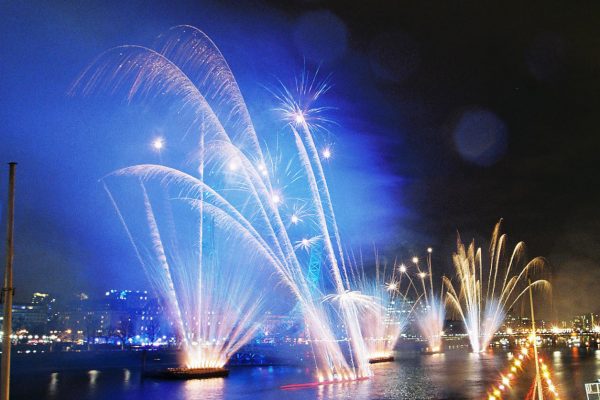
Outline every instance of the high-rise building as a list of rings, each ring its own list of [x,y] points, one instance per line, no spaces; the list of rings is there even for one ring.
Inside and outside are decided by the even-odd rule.
[[[17,303],[13,304],[12,313],[12,321],[13,332],[24,331],[34,334],[42,334],[46,333],[52,313],[52,309],[55,303],[55,299],[49,295],[44,293],[34,293],[31,303]],[[0,310],[0,320],[3,320],[2,310]]]

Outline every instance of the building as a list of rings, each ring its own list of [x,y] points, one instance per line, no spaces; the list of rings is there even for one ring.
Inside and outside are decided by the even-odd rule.
[[[15,303],[12,307],[12,327],[14,332],[23,331],[32,334],[37,334],[41,335],[47,332],[49,323],[56,300],[48,294],[42,293],[34,293],[30,303]],[[0,310],[0,320],[4,320],[3,310]]]
[[[587,313],[585,314],[578,315],[572,318],[571,323],[571,329],[575,331],[582,332],[593,332],[600,323],[600,319],[598,314],[594,313]]]

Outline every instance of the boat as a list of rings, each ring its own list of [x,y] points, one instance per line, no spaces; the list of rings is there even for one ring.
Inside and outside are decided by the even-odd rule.
[[[395,360],[394,356],[379,356],[381,357],[377,357],[369,358],[368,362],[371,364],[387,362],[392,362]]]
[[[229,370],[224,368],[167,368],[167,369],[145,372],[145,377],[160,379],[176,380],[199,379],[205,379],[223,377],[227,377],[229,374]]]

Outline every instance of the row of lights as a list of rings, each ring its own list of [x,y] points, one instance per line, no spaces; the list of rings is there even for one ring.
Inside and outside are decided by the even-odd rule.
[[[509,352],[509,360],[513,360],[510,367],[510,372],[506,374],[501,374],[500,382],[497,386],[493,386],[488,396],[488,400],[498,400],[502,399],[502,395],[508,390],[519,372],[523,371],[523,365],[526,360],[530,358],[528,348],[524,346],[521,349],[520,353],[516,358]],[[547,387],[549,392],[554,396],[554,399],[559,400],[558,392],[551,379],[549,370],[546,364],[544,363],[542,358],[538,358],[539,365],[541,370],[543,381]]]
[[[528,358],[528,351],[527,347],[522,347],[520,353],[516,358],[510,353],[508,354],[509,360],[515,359],[511,364],[510,368],[510,372],[506,374],[501,374],[500,381],[501,383],[497,386],[492,387],[491,392],[488,397],[488,400],[498,400],[502,398],[502,394],[509,388],[517,373],[522,371],[523,364]]]

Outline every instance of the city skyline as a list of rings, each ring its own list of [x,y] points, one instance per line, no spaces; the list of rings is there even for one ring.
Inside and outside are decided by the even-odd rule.
[[[73,338],[94,344],[106,344],[107,337],[113,337],[113,345],[119,340],[134,338],[129,343],[139,345],[144,344],[149,345],[154,341],[147,338],[150,333],[154,340],[168,338],[178,340],[172,322],[161,306],[158,298],[144,290],[126,289],[107,289],[103,294],[94,296],[81,293],[69,300],[57,301],[53,294],[37,292],[32,293],[30,302],[20,302],[13,304],[13,325],[17,336],[40,338],[53,335],[57,337]],[[537,321],[538,329],[544,332],[567,334],[574,332],[591,332],[600,333],[600,310],[580,310],[566,319],[547,320],[541,319]],[[414,310],[415,299],[401,298],[387,306],[386,318],[390,323],[402,325],[402,337],[426,339],[418,330],[417,321],[418,311]],[[302,325],[300,315],[293,312],[281,314],[265,311],[260,320],[262,327],[252,341],[254,343],[270,343],[269,335],[274,332],[289,332],[291,325]],[[530,330],[531,319],[526,310],[510,310],[507,317],[494,335],[518,334],[527,335]],[[467,336],[461,320],[448,315],[445,321],[445,335]],[[122,326],[124,320],[128,321],[129,332],[117,332]],[[295,329],[296,338],[307,338],[301,329]],[[217,322],[220,318],[208,311],[208,315]],[[98,342],[97,337],[103,338],[103,342]],[[4,318],[0,312],[0,321]],[[147,332],[152,326],[152,333]],[[421,303],[421,307],[428,307]],[[408,317],[402,314],[408,313]]]

